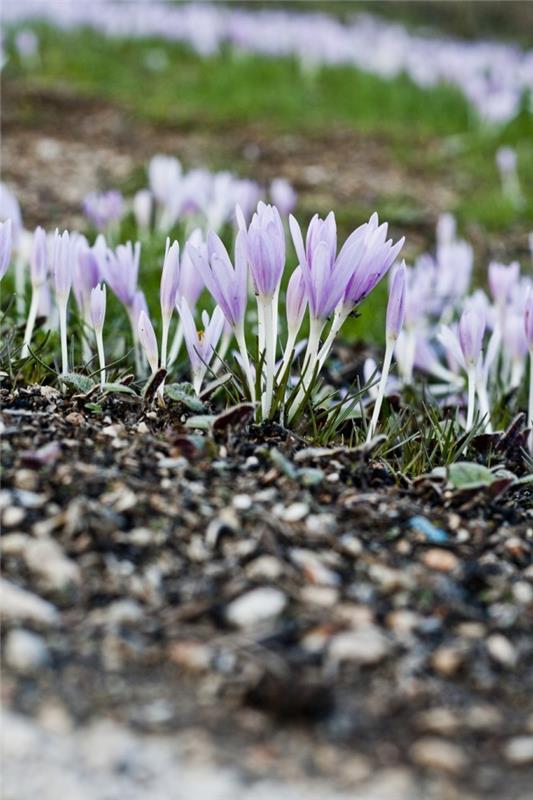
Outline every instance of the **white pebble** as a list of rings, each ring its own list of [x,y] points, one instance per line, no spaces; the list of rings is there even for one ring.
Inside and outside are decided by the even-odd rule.
[[[28,674],[44,666],[47,662],[49,657],[47,648],[43,639],[38,635],[26,630],[19,629],[11,631],[6,638],[5,647],[5,659],[7,664],[16,671],[24,674]]]
[[[287,599],[284,593],[272,587],[260,587],[242,595],[230,603],[226,609],[226,618],[230,624],[240,628],[248,628],[267,620],[277,617],[284,609],[287,603]]]

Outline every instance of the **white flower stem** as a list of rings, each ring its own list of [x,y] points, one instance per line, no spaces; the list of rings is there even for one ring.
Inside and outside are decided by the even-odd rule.
[[[67,335],[67,300],[61,299],[58,304],[59,310],[60,334],[61,344],[62,374],[64,375],[68,373],[68,358]]]
[[[375,433],[384,397],[395,345],[395,340],[387,340],[383,364],[383,368],[378,388],[377,398],[375,402],[372,416],[367,435],[367,443],[372,439]]]
[[[252,402],[256,403],[256,398],[255,385],[247,350],[244,333],[244,324],[242,321],[234,330],[235,336],[243,365],[245,375],[248,385]]]
[[[530,350],[530,364],[529,387],[529,391],[528,414],[528,426],[529,428],[533,427],[533,350]]]
[[[136,328],[136,319],[135,321],[133,310],[129,309],[128,312],[132,333],[134,350],[135,368],[136,373],[139,377],[142,372],[142,365],[140,352],[138,340],[138,336]]]
[[[475,405],[476,387],[476,367],[474,365],[468,367],[467,373],[468,383],[468,401],[466,425],[466,430],[470,431],[473,425]]]
[[[183,341],[183,327],[180,319],[175,331],[168,359],[168,368],[172,367],[176,360],[180,352]]]
[[[21,353],[21,358],[27,358],[29,354],[29,346],[31,342],[34,328],[38,309],[40,292],[40,287],[34,287],[32,291],[32,296],[26,324],[23,342],[23,347]]]
[[[166,315],[162,315],[162,325],[161,348],[161,356],[160,360],[161,368],[166,369],[167,363],[167,358],[168,342],[169,334],[170,318]]]
[[[24,317],[25,311],[25,262],[20,252],[15,259],[15,282],[16,304],[16,308],[17,316],[20,318]]]
[[[294,347],[295,349],[296,338],[298,330],[294,328],[289,330],[285,347],[283,361],[279,373],[282,381],[289,366],[292,362]]]
[[[95,330],[95,335],[98,355],[100,371],[100,384],[102,388],[106,381],[105,359],[103,339],[103,333],[101,329],[99,330]]]
[[[311,379],[316,369],[320,340],[320,336],[324,327],[324,321],[318,318],[311,317],[310,322],[309,336],[303,365],[300,388],[291,409],[290,418],[295,416],[303,402],[308,391]]]
[[[405,330],[407,339],[406,344],[406,352],[404,374],[404,381],[408,386],[412,383],[414,363],[415,357],[416,343],[415,330],[411,327]]]
[[[265,350],[265,356],[264,363],[266,374],[266,384],[265,389],[262,395],[262,413],[263,419],[267,419],[270,414],[272,403],[274,387],[275,358],[276,346],[273,313],[273,298],[262,298],[261,301],[263,306],[264,322]]]
[[[328,335],[318,354],[319,366],[319,371],[321,370],[330,351],[334,341],[342,326],[349,315],[349,309],[344,307],[336,309],[334,316]]]
[[[480,415],[484,421],[485,431],[492,434],[492,427],[490,415],[490,407],[486,384],[483,378],[483,375],[477,374],[476,390],[479,403]]]

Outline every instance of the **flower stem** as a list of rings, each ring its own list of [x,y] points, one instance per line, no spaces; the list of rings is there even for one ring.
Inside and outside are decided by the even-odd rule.
[[[67,305],[66,301],[62,300],[58,303],[59,309],[60,334],[61,342],[62,372],[63,376],[68,373],[68,358],[67,335]]]
[[[272,404],[274,385],[275,359],[276,343],[275,338],[273,314],[273,303],[272,298],[262,298],[264,317],[265,357],[264,361],[266,373],[266,385],[265,390],[262,395],[262,413],[263,419],[267,419],[270,414]]]
[[[241,357],[248,386],[252,402],[256,403],[256,398],[255,385],[248,354],[244,333],[244,323],[242,322],[234,329],[235,336]]]
[[[103,334],[102,330],[98,330],[100,331],[95,331],[95,335],[100,369],[100,384],[102,388],[106,381],[105,359],[103,339]]]
[[[528,426],[529,428],[533,427],[533,350],[530,350],[530,364],[529,387],[529,391],[528,414]]]
[[[468,403],[466,425],[466,430],[470,431],[473,425],[475,404],[476,386],[476,379],[475,374],[476,370],[475,365],[468,367],[467,375],[468,379]]]
[[[23,341],[23,347],[21,353],[21,358],[27,358],[29,354],[29,346],[31,342],[39,303],[40,287],[34,287],[32,291],[32,295]]]
[[[477,375],[476,390],[479,403],[480,415],[484,422],[485,431],[488,433],[492,433],[492,427],[490,415],[490,408],[486,384],[483,378],[483,374]]]
[[[162,326],[161,349],[161,353],[160,362],[161,368],[166,369],[167,363],[167,358],[168,342],[169,334],[170,318],[164,315],[162,318]]]
[[[179,320],[174,335],[168,359],[168,368],[172,367],[176,360],[179,354],[183,341],[183,329],[182,325],[181,320]]]
[[[318,352],[320,341],[320,336],[324,327],[324,321],[318,318],[311,317],[309,335],[306,352],[303,365],[301,380],[301,385],[294,402],[290,415],[291,420],[296,415],[307,394],[312,376],[316,369]]]
[[[384,398],[387,381],[390,370],[395,343],[395,340],[388,340],[386,346],[383,364],[383,369],[378,388],[378,392],[374,407],[372,416],[367,435],[367,443],[373,438],[378,422],[382,404]]]

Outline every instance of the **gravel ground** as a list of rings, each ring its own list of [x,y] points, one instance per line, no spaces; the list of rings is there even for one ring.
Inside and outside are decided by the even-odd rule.
[[[50,386],[3,392],[2,593],[4,672],[2,695],[7,710],[7,786],[14,800],[35,796],[39,775],[72,784],[72,797],[137,796],[126,787],[136,774],[116,766],[123,751],[149,775],[150,798],[181,796],[164,786],[178,770],[174,750],[201,742],[203,765],[198,770],[185,750],[180,751],[191,790],[205,780],[205,792],[223,764],[218,796],[312,796],[305,787],[311,779],[352,797],[525,799],[533,778],[533,514],[531,490],[524,488],[492,497],[488,490],[454,491],[437,479],[398,483],[366,451],[312,449],[281,428],[251,426],[245,409],[219,418],[208,435],[190,430],[179,405],[157,413],[121,395],[107,398],[100,414],[91,413],[84,398],[64,398]],[[106,748],[97,730],[117,744],[118,754]],[[273,774],[288,788],[273,790],[268,783]],[[36,770],[24,769],[30,751]]]

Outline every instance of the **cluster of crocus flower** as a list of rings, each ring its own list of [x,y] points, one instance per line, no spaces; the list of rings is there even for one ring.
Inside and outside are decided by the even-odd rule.
[[[239,177],[228,171],[214,172],[202,167],[184,171],[180,161],[175,156],[156,154],[148,164],[149,186],[138,190],[128,203],[118,191],[92,192],[85,197],[83,204],[84,215],[98,231],[112,233],[113,225],[119,222],[130,207],[140,234],[145,237],[153,228],[167,234],[178,223],[184,223],[188,232],[198,227],[220,231],[224,225],[234,222],[235,206],[240,207],[246,219],[250,218],[257,204],[267,193],[261,185],[254,180]],[[268,186],[268,197],[285,214],[290,213],[296,205],[297,193],[285,178],[277,177]]]
[[[182,244],[168,238],[160,269],[159,324],[155,324],[139,282],[142,258],[141,242],[127,242],[111,247],[101,233],[91,245],[85,236],[75,231],[49,234],[37,227],[33,235],[24,232],[15,198],[9,195],[6,207],[13,215],[0,225],[0,275],[4,275],[11,261],[30,278],[31,294],[21,352],[23,358],[30,356],[34,325],[46,306],[49,325],[59,327],[62,375],[69,373],[69,300],[73,292],[85,332],[81,350],[86,363],[92,359],[94,339],[102,387],[107,382],[104,330],[108,286],[124,308],[130,322],[137,376],[160,373],[158,397],[164,403],[164,379],[173,373],[184,343],[194,389],[200,396],[209,377],[209,391],[233,375],[243,394],[256,405],[258,419],[268,419],[279,412],[286,423],[295,423],[313,394],[319,374],[345,321],[389,271],[391,276],[386,317],[386,349],[380,379],[367,390],[374,409],[367,429],[370,440],[377,428],[384,396],[424,374],[437,401],[466,403],[465,430],[471,430],[477,420],[487,431],[491,430],[491,397],[517,389],[526,377],[528,354],[530,362],[529,424],[533,424],[533,280],[521,274],[518,262],[507,265],[492,262],[488,269],[489,294],[471,288],[473,252],[469,244],[458,238],[454,218],[446,214],[438,220],[436,253],[421,255],[412,267],[398,261],[405,239],[394,242],[376,213],[354,230],[339,248],[334,212],[322,218],[315,214],[304,233],[295,217],[282,215],[277,207],[260,201],[249,222],[236,206],[233,248],[229,250],[217,232],[195,229]],[[287,264],[290,238],[297,263],[289,276]],[[366,379],[378,375],[375,363],[365,365]],[[398,365],[398,378],[388,377],[394,355]],[[113,342],[106,344],[120,359]]]
[[[325,13],[305,13],[289,9],[255,9],[235,7],[220,3],[171,3],[137,0],[133,3],[119,3],[109,0],[51,2],[47,0],[16,0],[3,9],[7,23],[26,23],[34,19],[44,19],[65,29],[88,25],[109,36],[152,37],[183,42],[191,46],[198,54],[209,57],[228,44],[238,52],[255,53],[270,57],[292,57],[297,59],[306,75],[311,76],[323,65],[350,65],[386,79],[405,74],[420,87],[429,88],[443,82],[457,86],[483,118],[494,123],[505,123],[518,113],[524,95],[533,91],[533,50],[523,51],[513,45],[491,41],[468,41],[414,32],[399,24],[365,14],[356,15],[347,23]],[[157,58],[153,62],[165,65],[165,59]]]

